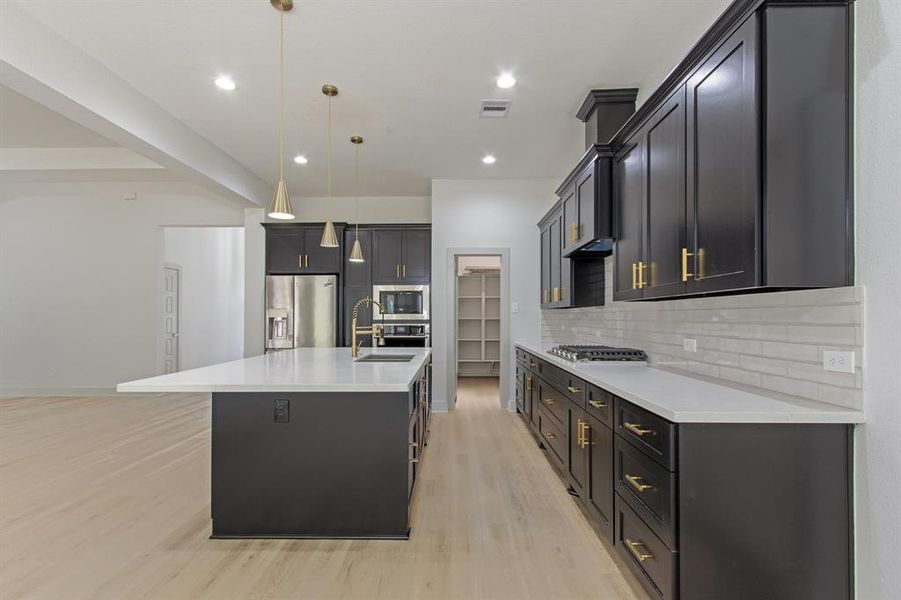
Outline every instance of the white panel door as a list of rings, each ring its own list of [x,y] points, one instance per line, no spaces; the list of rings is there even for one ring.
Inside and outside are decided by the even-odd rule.
[[[178,268],[166,266],[164,270],[163,315],[163,374],[173,373],[179,371],[179,294],[180,272]]]

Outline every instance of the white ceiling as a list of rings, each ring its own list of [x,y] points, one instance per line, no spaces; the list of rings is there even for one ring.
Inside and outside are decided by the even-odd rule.
[[[80,148],[113,147],[117,145],[101,136],[5,86],[0,85],[0,148]]]
[[[583,150],[583,126],[574,116],[589,88],[638,86],[645,97],[728,4],[728,0],[549,0],[545,1],[405,0],[295,0],[295,10],[286,17],[288,86],[287,172],[291,195],[313,196],[326,194],[326,98],[318,91],[324,82],[336,83],[341,93],[334,101],[334,195],[353,194],[353,149],[347,138],[357,133],[367,139],[361,150],[362,195],[428,195],[432,178],[564,177]],[[276,178],[278,14],[266,0],[194,0],[181,2],[89,0],[30,0],[21,7],[110,69],[170,113],[269,182]],[[479,101],[490,98],[512,98],[511,114],[505,119],[479,119]],[[495,88],[494,79],[501,70],[513,71],[519,82],[511,91]],[[235,92],[223,92],[211,84],[219,73],[231,75],[239,85]],[[289,160],[300,151],[311,160],[302,168]],[[497,164],[485,166],[479,160],[485,152],[497,155]]]

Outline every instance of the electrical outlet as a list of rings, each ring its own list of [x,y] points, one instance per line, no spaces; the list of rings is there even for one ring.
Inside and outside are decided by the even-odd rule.
[[[511,313],[516,314],[520,312],[519,306],[519,302],[512,302],[511,305]]]
[[[285,399],[276,399],[274,402],[274,423],[289,423],[289,400]]]
[[[829,371],[848,373],[855,373],[855,353],[852,351],[831,351],[823,350],[823,366],[824,370]]]
[[[689,352],[697,352],[697,343],[696,339],[692,338],[683,338],[683,350]]]

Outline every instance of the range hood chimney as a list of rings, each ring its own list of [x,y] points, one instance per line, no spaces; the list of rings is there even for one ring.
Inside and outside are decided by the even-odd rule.
[[[577,114],[578,118],[585,123],[585,146],[586,150],[597,144],[607,144],[626,121],[635,111],[635,106],[638,88],[619,88],[617,89],[594,89],[589,92]]]

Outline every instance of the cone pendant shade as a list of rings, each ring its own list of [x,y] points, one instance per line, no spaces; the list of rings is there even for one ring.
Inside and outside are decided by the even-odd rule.
[[[360,243],[358,239],[356,239],[353,244],[351,253],[348,259],[351,262],[357,262],[359,263],[364,262],[364,259]]]
[[[334,226],[331,220],[328,220],[325,225],[320,245],[322,247],[336,248],[339,246]]]
[[[293,209],[286,188],[286,183],[284,179],[280,179],[277,185],[277,188],[271,204],[268,216],[273,219],[288,220],[294,219]]]

